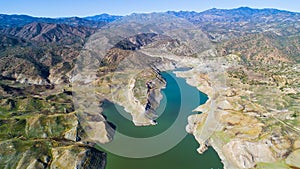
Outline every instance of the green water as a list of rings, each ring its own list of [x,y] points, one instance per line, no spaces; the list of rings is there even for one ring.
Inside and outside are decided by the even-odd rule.
[[[194,113],[192,110],[207,100],[207,96],[199,91],[194,87],[187,84],[184,79],[175,77],[175,75],[171,72],[163,72],[162,75],[167,82],[167,87],[161,91],[164,96],[158,109],[159,118],[155,121],[159,122],[156,126],[138,127],[134,126],[130,120],[130,116],[126,113],[122,107],[113,104],[109,102],[105,102],[103,105],[104,112],[103,113],[107,118],[107,120],[115,125],[117,131],[112,142],[107,145],[99,147],[104,151],[107,152],[107,165],[106,169],[219,169],[223,168],[221,161],[216,152],[211,147],[202,155],[198,154],[196,150],[199,146],[198,144],[192,135],[186,135],[185,127],[187,123],[187,117]],[[123,138],[123,135],[134,137],[137,142],[129,141]],[[145,146],[143,143],[143,138],[152,138],[158,135],[162,136],[154,139],[150,139]],[[140,154],[147,158],[138,158]],[[157,151],[161,149],[161,153]],[[123,157],[125,153],[127,156]]]

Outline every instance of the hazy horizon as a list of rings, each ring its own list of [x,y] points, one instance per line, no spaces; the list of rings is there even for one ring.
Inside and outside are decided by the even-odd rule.
[[[47,17],[51,18],[64,17],[70,17],[74,16],[81,17],[92,16],[101,14],[118,15],[124,16],[134,13],[150,13],[155,12],[178,11],[191,11],[200,12],[214,8],[223,9],[232,9],[242,7],[247,7],[259,9],[270,8],[289,11],[296,12],[300,12],[300,6],[296,5],[298,0],[288,0],[284,1],[272,0],[267,0],[263,1],[257,0],[248,1],[234,0],[225,2],[220,0],[209,0],[205,2],[199,2],[195,0],[186,1],[186,2],[170,0],[161,1],[157,0],[150,1],[136,0],[116,0],[108,2],[101,0],[92,0],[88,2],[84,2],[83,0],[66,0],[62,1],[56,0],[48,1],[30,0],[32,1],[14,0],[1,4],[0,9],[0,13],[10,15],[14,14],[21,15],[28,15],[36,17]]]

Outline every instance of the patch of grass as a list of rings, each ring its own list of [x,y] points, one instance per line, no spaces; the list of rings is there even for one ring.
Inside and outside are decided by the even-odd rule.
[[[289,169],[291,168],[287,165],[286,165],[284,161],[276,161],[278,162],[266,163],[262,163],[264,162],[257,163],[256,167],[254,168],[259,169]]]
[[[229,143],[231,139],[229,135],[222,131],[217,131],[215,132],[214,133],[214,134],[217,140],[218,139],[222,141],[222,142],[226,144],[227,143]]]
[[[0,140],[3,140],[10,139],[18,137],[25,136],[26,119],[10,119],[8,120],[0,120]]]

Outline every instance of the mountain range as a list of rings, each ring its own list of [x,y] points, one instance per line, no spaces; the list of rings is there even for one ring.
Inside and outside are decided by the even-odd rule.
[[[49,81],[50,72],[56,66],[65,62],[72,62],[83,46],[88,37],[102,27],[109,23],[122,18],[122,16],[117,16],[105,14],[81,18],[77,17],[61,18],[46,18],[34,17],[23,15],[8,15],[2,14],[0,17],[0,34],[1,40],[0,53],[1,65],[2,69],[0,75],[11,78],[23,77],[20,80],[28,75],[38,77],[39,81]],[[221,54],[226,54],[238,51],[247,60],[252,62],[258,60],[262,57],[265,62],[281,61],[298,62],[299,47],[300,13],[285,11],[274,9],[253,9],[246,7],[228,10],[222,9],[212,9],[202,12],[194,12],[182,11],[178,12],[170,11],[165,13],[182,18],[183,18],[200,28],[214,44],[216,43]],[[19,64],[24,63],[24,69],[17,71],[12,64],[7,61],[16,57]],[[27,65],[32,65],[30,71],[26,70]],[[254,45],[258,46],[258,48],[249,48]]]

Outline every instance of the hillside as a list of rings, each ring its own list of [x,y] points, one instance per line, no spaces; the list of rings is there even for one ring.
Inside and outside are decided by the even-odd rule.
[[[21,27],[11,28],[0,29],[0,32],[3,34],[15,36],[25,40],[37,42],[42,43],[47,43],[58,42],[66,44],[72,44],[76,42],[76,41],[80,41],[84,42],[85,38],[86,38],[92,34],[96,30],[87,27],[79,26],[76,27],[67,25],[68,24],[61,24],[41,23],[34,22],[29,24],[28,24]]]

